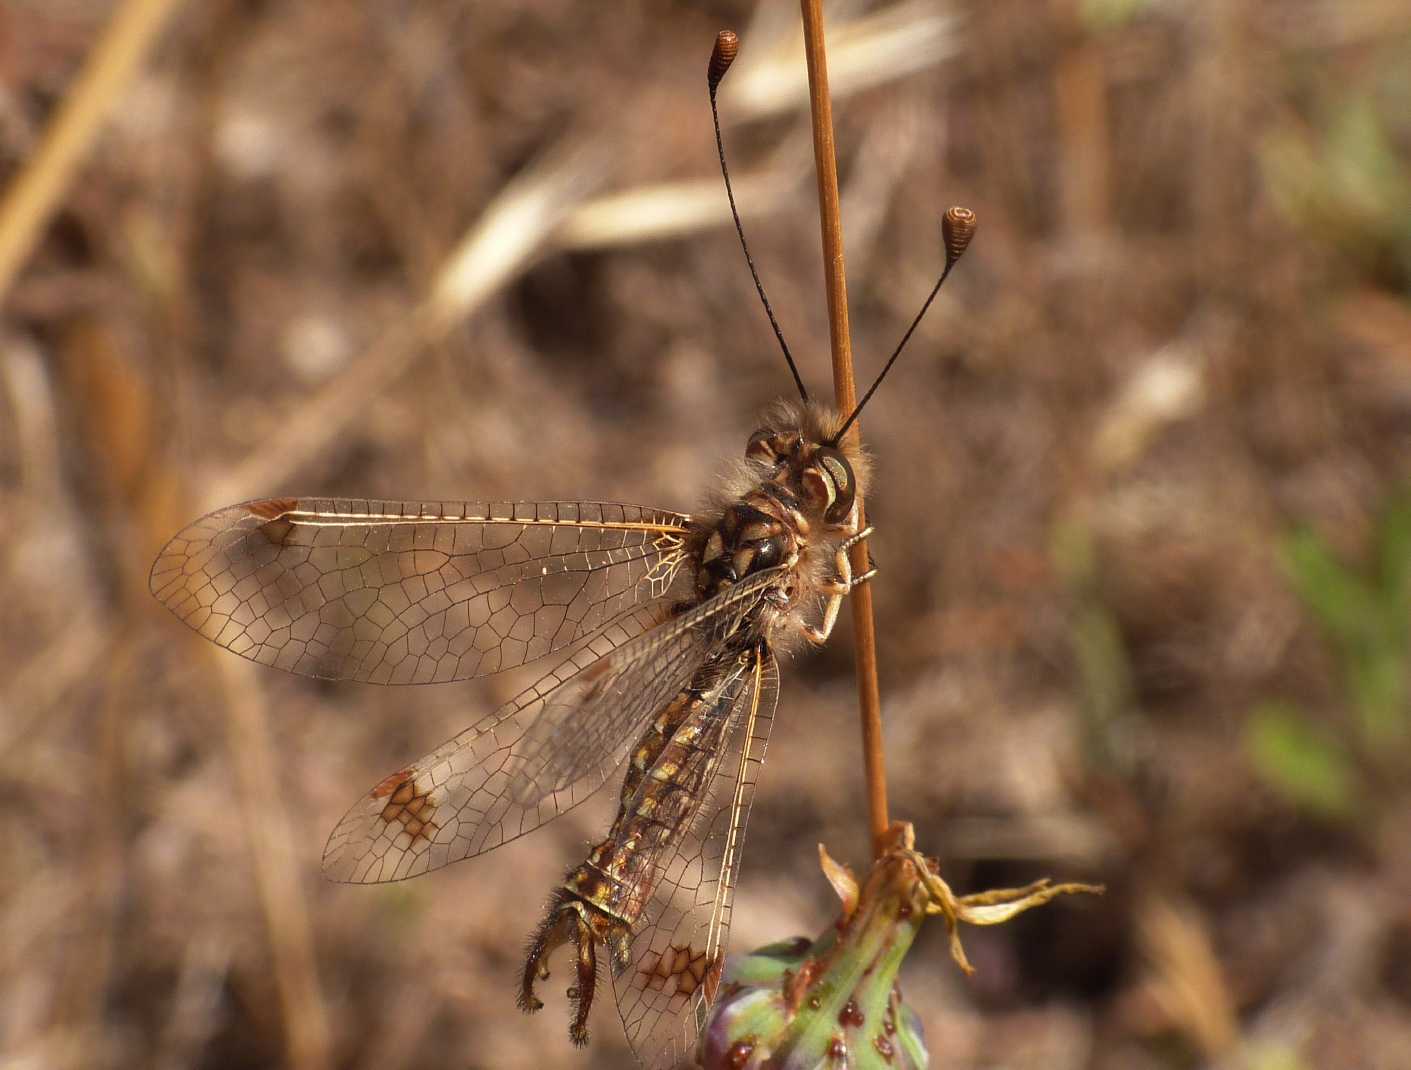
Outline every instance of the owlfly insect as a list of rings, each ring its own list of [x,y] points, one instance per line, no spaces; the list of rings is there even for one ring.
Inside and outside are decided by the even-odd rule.
[[[534,991],[557,947],[570,945],[574,959],[572,1042],[583,1045],[604,958],[628,1041],[643,1064],[667,1068],[691,1049],[720,980],[747,815],[775,710],[780,649],[827,641],[844,595],[873,574],[852,575],[847,550],[871,532],[860,528],[858,503],[869,479],[866,458],[843,436],[892,364],[971,238],[974,216],[954,207],[944,218],[945,271],[875,383],[846,420],[809,399],[746,246],[721,142],[716,92],[739,44],[728,30],[718,38],[707,80],[720,164],[735,226],[762,302],[801,397],[770,408],[734,469],[696,514],[597,502],[412,502],[276,497],[229,506],[196,521],[171,540],[153,565],[150,582],[154,596],[205,638],[252,661],[315,678],[402,685],[466,680],[547,659],[551,666],[538,682],[431,753],[384,778],[357,801],[331,834],[322,862],[330,879],[356,883],[396,881],[489,852],[574,808],[624,769],[612,828],[552,893],[519,980],[518,1004],[529,1013],[542,1006]]]

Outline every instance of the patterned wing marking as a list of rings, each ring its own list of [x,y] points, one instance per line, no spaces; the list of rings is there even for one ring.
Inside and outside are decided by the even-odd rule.
[[[680,691],[723,641],[749,619],[765,594],[787,577],[784,569],[757,573],[702,605],[661,622],[661,608],[641,607],[611,623],[549,673],[500,709],[407,768],[383,780],[351,808],[333,832],[324,853],[324,872],[333,879],[355,883],[401,880],[488,851],[529,832],[583,802],[610,777],[663,704]],[[421,807],[411,815],[424,826],[414,834],[398,799],[403,793]]]
[[[437,804],[430,797],[430,789],[423,784],[418,784],[411,770],[403,770],[390,776],[373,789],[371,794],[374,799],[387,798],[379,816],[381,821],[390,826],[394,823],[400,823],[410,842],[423,841],[430,842],[441,827],[435,819]]]
[[[654,952],[647,956],[638,971],[637,984],[651,993],[664,994],[667,1000],[690,1000],[702,987],[706,1006],[712,1001],[719,982],[722,960],[705,949],[690,944],[670,945],[660,953]]]
[[[584,502],[491,503],[475,502],[418,503],[285,498],[253,501],[219,510],[198,520],[171,540],[153,565],[149,586],[159,600],[202,636],[249,659],[305,676],[394,684],[463,680],[515,667],[568,647],[641,602],[665,594],[685,560],[683,542],[688,516],[634,506]]]
[[[779,693],[777,661],[765,647],[750,666],[748,685],[740,688],[722,727],[723,745],[706,795],[686,832],[651,858],[653,894],[632,935],[629,965],[613,972],[618,1011],[635,1055],[652,1070],[668,1070],[691,1054],[720,981],[731,918],[733,893],[738,877],[745,828]]]

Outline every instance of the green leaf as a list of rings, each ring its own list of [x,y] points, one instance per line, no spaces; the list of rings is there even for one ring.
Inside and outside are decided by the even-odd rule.
[[[1363,740],[1374,754],[1384,747],[1396,745],[1404,740],[1408,721],[1405,651],[1383,643],[1360,655],[1349,657],[1347,665],[1348,686],[1358,715]]]
[[[1110,613],[1100,606],[1093,605],[1081,608],[1076,617],[1073,638],[1088,713],[1096,728],[1107,729],[1127,708],[1132,688],[1127,654],[1118,625]]]
[[[1358,94],[1349,97],[1332,122],[1327,139],[1328,166],[1335,191],[1344,209],[1364,219],[1371,229],[1381,231],[1389,238],[1405,237],[1399,231],[1405,227],[1405,207],[1411,200],[1411,183],[1380,112],[1370,95]]]
[[[1284,564],[1297,591],[1325,628],[1339,641],[1355,647],[1363,647],[1375,643],[1381,628],[1382,611],[1378,593],[1361,578],[1336,559],[1321,538],[1311,531],[1304,530],[1289,536],[1282,547]]]
[[[1081,20],[1092,30],[1100,31],[1117,29],[1141,15],[1150,4],[1151,0],[1082,0],[1080,11]]]
[[[1411,631],[1411,491],[1404,491],[1395,497],[1385,512],[1380,525],[1378,554],[1383,598],[1383,608],[1392,633],[1391,638],[1404,646]]]
[[[1256,708],[1247,725],[1247,745],[1255,770],[1273,788],[1298,806],[1326,817],[1347,818],[1357,809],[1357,783],[1356,772],[1344,748],[1306,718],[1295,706],[1269,701]]]

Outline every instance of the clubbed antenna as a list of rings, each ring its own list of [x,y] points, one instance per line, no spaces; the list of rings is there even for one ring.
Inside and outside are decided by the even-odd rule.
[[[905,347],[955,265],[969,246],[977,225],[976,215],[972,210],[959,206],[953,206],[945,212],[942,223],[942,236],[946,254],[946,263],[943,271],[921,308],[874,382],[829,443],[835,446],[857,418]]]
[[[972,210],[961,206],[951,206],[944,215],[942,223],[942,233],[947,255],[946,274],[966,251],[974,235],[977,223],[976,216]]]
[[[721,30],[718,34],[708,67],[708,82],[711,107],[720,165],[734,222],[747,263],[766,313],[802,399],[808,401],[808,394],[774,313],[748,248],[729,177],[717,108],[717,89],[738,52],[740,39],[732,30]]]
[[[708,78],[711,95],[714,95],[721,81],[736,57],[739,47],[739,39],[737,34],[730,30],[721,30],[718,34],[712,54],[708,72]]]

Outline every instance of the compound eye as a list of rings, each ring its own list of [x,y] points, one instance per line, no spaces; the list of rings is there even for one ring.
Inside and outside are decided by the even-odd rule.
[[[769,464],[777,463],[778,458],[772,443],[775,434],[766,428],[754,432],[748,441],[745,453],[747,459],[759,461]]]
[[[831,486],[830,501],[824,513],[825,522],[836,525],[844,523],[852,511],[856,491],[853,471],[848,461],[841,452],[831,447],[822,447],[815,456],[815,463]]]
[[[777,536],[765,540],[759,543],[750,566],[751,572],[760,571],[779,565],[783,559],[783,539]]]

